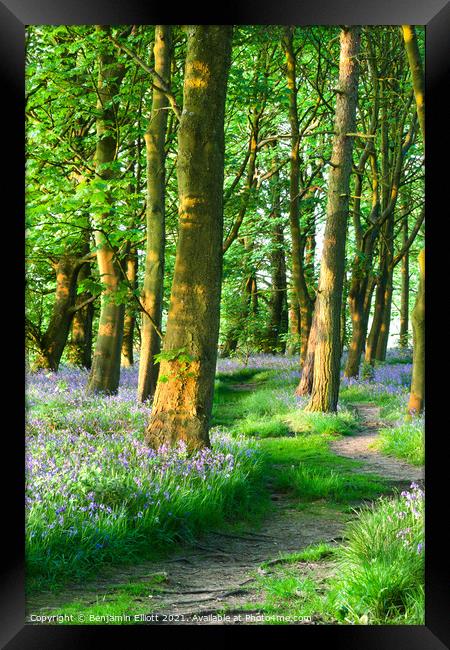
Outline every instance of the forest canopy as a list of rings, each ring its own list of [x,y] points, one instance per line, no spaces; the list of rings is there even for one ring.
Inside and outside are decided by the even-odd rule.
[[[27,30],[26,91],[26,318],[27,358],[32,368],[57,370],[61,360],[91,369],[89,389],[113,394],[120,384],[120,365],[129,366],[140,356],[138,399],[142,401],[155,394],[159,366],[177,361],[190,367],[197,352],[203,357],[199,378],[211,387],[213,371],[202,374],[208,357],[215,368],[215,353],[245,357],[254,352],[298,354],[307,394],[312,390],[312,367],[305,362],[319,289],[322,253],[335,251],[338,268],[339,305],[333,306],[333,349],[349,350],[344,374],[357,377],[364,354],[366,364],[385,359],[388,344],[411,344],[410,303],[419,282],[418,252],[423,247],[424,151],[416,68],[411,63],[406,27],[359,27],[355,59],[354,101],[351,131],[343,134],[348,178],[340,179],[343,202],[337,241],[330,241],[326,226],[335,172],[342,164],[333,159],[339,128],[339,112],[348,110],[340,80],[341,27],[238,26],[203,35],[215,50],[207,53],[194,27],[133,25],[89,26],[30,26]],[[177,246],[181,255],[200,257],[181,261],[209,287],[186,308],[179,330],[203,324],[204,331],[194,345],[184,333],[167,333],[169,306],[176,292]],[[191,243],[183,216],[202,194],[208,195],[206,220]],[[412,30],[420,68],[424,45],[423,28]],[[167,382],[167,371],[160,373],[158,385]],[[335,398],[321,409],[335,408]]]

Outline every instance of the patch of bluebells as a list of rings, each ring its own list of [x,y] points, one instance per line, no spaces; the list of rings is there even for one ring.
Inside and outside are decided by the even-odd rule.
[[[393,395],[404,395],[409,391],[411,379],[412,368],[412,364],[392,364],[388,365],[379,365],[374,367],[372,377],[368,378],[363,378],[362,376],[349,378],[344,376],[343,371],[341,374],[341,383],[343,387],[355,386],[364,387],[370,390],[373,394],[385,393]]]
[[[298,368],[299,360],[298,356],[262,354],[255,354],[246,358],[242,357],[224,358],[219,358],[217,364],[217,372],[225,374],[231,374],[245,368],[257,370],[276,370],[285,371],[289,374],[295,371],[299,376]]]
[[[171,541],[176,533],[189,535],[189,525],[194,531],[202,528],[202,518],[220,518],[227,508],[239,508],[240,504],[232,504],[235,497],[245,501],[245,494],[251,495],[252,480],[260,470],[262,457],[254,442],[216,431],[211,434],[212,447],[189,455],[183,442],[173,449],[163,447],[157,451],[148,448],[143,437],[151,405],[136,403],[137,369],[123,369],[121,387],[117,396],[107,397],[87,395],[85,391],[88,372],[62,366],[58,373],[40,372],[27,376],[26,466],[26,522],[28,570],[35,576],[50,571],[64,571],[64,564],[95,563],[122,542],[128,549],[134,538],[147,539],[149,544]]]
[[[400,541],[403,547],[407,548],[414,553],[421,554],[424,548],[424,502],[425,496],[424,489],[415,482],[412,482],[409,490],[402,491],[400,497],[395,505],[394,511],[386,517],[388,522],[393,525],[396,529],[395,537]]]

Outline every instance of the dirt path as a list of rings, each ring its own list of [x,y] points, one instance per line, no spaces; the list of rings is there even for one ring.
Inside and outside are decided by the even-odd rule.
[[[210,617],[226,608],[233,619],[231,624],[250,623],[249,616],[261,614],[257,609],[243,612],[242,607],[258,600],[255,578],[261,570],[260,564],[277,558],[282,554],[294,552],[320,541],[335,543],[346,522],[341,513],[320,504],[309,512],[303,512],[295,508],[296,503],[283,494],[272,493],[273,510],[258,532],[248,531],[238,534],[216,532],[207,534],[197,543],[191,547],[185,547],[169,559],[116,570],[110,577],[56,594],[42,594],[28,600],[27,613],[47,614],[66,603],[78,600],[87,605],[101,600],[102,594],[110,593],[114,586],[132,581],[149,582],[149,593],[151,597],[149,609],[153,614],[153,620],[149,620],[148,624],[211,624]],[[162,572],[166,577],[160,593],[151,592],[151,577]],[[205,619],[191,620],[194,615]]]
[[[274,561],[282,555],[298,551],[309,545],[320,542],[337,543],[349,517],[321,502],[313,505],[307,510],[296,509],[297,502],[285,494],[273,491],[271,495],[273,507],[266,520],[258,532],[248,531],[238,534],[215,532],[209,533],[193,546],[184,548],[166,560],[116,570],[103,579],[53,595],[48,594],[29,599],[27,610],[34,613],[46,613],[74,600],[82,600],[86,605],[97,602],[117,584],[131,582],[149,582],[149,595],[140,598],[150,598],[148,624],[218,624],[213,618],[225,609],[230,618],[225,624],[250,624],[258,622],[260,595],[257,588],[257,576],[263,562]],[[358,435],[348,436],[330,444],[336,454],[364,461],[364,466],[354,471],[377,473],[395,482],[405,483],[422,479],[422,470],[380,455],[369,448],[377,434],[379,410],[371,405],[356,405],[366,428]],[[322,561],[321,565],[298,565],[299,571],[314,571],[314,578],[320,579],[320,571],[328,569]],[[151,589],[151,576],[162,573],[166,577],[159,593]]]
[[[372,404],[354,404],[361,418],[364,427],[357,435],[347,436],[331,443],[329,448],[338,455],[365,462],[363,466],[355,469],[358,473],[375,473],[399,484],[406,484],[412,481],[419,481],[423,482],[424,478],[423,468],[413,466],[406,462],[380,454],[371,447],[378,435],[379,428],[383,424],[380,420],[380,408]]]

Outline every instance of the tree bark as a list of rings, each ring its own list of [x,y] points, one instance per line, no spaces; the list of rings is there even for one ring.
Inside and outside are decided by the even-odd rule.
[[[39,346],[39,352],[33,364],[33,370],[46,369],[57,372],[62,354],[67,341],[74,312],[73,308],[76,298],[77,277],[80,266],[78,259],[70,255],[64,255],[55,266],[57,284],[55,298],[48,326],[43,336],[37,342]]]
[[[154,88],[150,121],[145,135],[147,162],[147,242],[144,283],[141,301],[147,313],[142,313],[140,358],[137,399],[142,402],[153,396],[156,389],[159,367],[155,359],[161,348],[161,340],[154,325],[161,331],[164,278],[165,220],[165,142],[166,137],[168,108],[169,103],[166,94]],[[155,71],[165,81],[166,85],[170,85],[171,57],[171,26],[158,25],[155,29],[155,43],[154,47]]]
[[[300,349],[300,312],[296,294],[295,291],[290,291],[290,302],[288,314],[289,328],[289,342],[287,346],[287,354],[292,356],[299,353]]]
[[[296,63],[293,42],[293,31],[290,26],[284,29],[283,44],[286,56],[287,68],[287,81],[289,92],[289,120],[291,132],[291,149],[289,218],[292,244],[292,276],[294,288],[300,309],[301,346],[300,353],[300,368],[304,364],[311,325],[313,308],[314,304],[309,294],[305,277],[304,260],[304,252],[305,244],[301,231],[299,217],[300,189],[300,165],[299,146],[300,142],[299,125],[297,106]]]
[[[299,396],[304,396],[312,394],[314,374],[315,352],[317,343],[318,327],[317,318],[318,320],[318,313],[316,309],[314,309],[313,318],[308,342],[306,358],[302,368],[301,376],[299,384],[296,390],[296,394]]]
[[[408,405],[408,409],[411,414],[417,414],[421,413],[424,407],[425,393],[425,248],[419,254],[419,286],[415,305],[411,315],[412,326],[413,330],[413,364],[411,390]]]
[[[121,363],[122,367],[129,367],[133,366],[134,360],[134,353],[133,349],[136,314],[136,304],[131,295],[125,308],[124,327],[121,354]],[[124,265],[127,278],[129,285],[129,292],[137,290],[137,279],[138,261],[136,249],[131,249],[126,256]]]
[[[75,366],[83,368],[90,369],[92,361],[92,324],[94,313],[94,304],[91,302],[75,312],[73,316],[71,334],[71,339],[68,346],[68,360]],[[80,268],[77,281],[79,282],[90,277],[90,264],[86,263]],[[85,302],[90,296],[89,292],[83,292],[77,297],[75,305],[79,305]]]
[[[98,332],[91,371],[86,392],[110,394],[117,393],[120,377],[120,357],[123,333],[124,305],[117,303],[117,291],[120,280],[120,270],[116,257],[116,250],[112,247],[104,230],[108,216],[107,212],[93,219],[95,241],[97,249],[97,259],[100,277],[104,287],[102,292]],[[97,174],[101,179],[107,181],[114,177],[109,164],[115,160],[117,145],[116,117],[117,113],[117,97],[125,69],[108,51],[106,44],[99,57],[98,97],[97,106],[97,142],[95,156],[95,163]],[[100,25],[95,28],[106,36],[109,32],[109,27]]]
[[[327,213],[319,285],[315,309],[317,316],[317,340],[315,348],[314,375],[311,398],[306,408],[310,411],[336,412],[339,392],[340,372],[340,314],[341,308],[345,258],[345,249],[349,203],[350,178],[352,163],[353,138],[346,134],[355,132],[358,79],[359,68],[357,58],[359,50],[361,29],[357,27],[348,27],[341,30],[341,48],[339,70],[339,89],[336,101],[335,131],[328,191]]]
[[[414,26],[410,25],[402,25],[402,31],[409,64],[411,72],[414,92],[419,123],[424,143],[425,143],[425,84],[423,68],[417,41],[417,37]]]
[[[274,222],[271,231],[273,249],[270,256],[271,260],[271,272],[272,288],[269,306],[270,317],[267,338],[267,351],[274,353],[279,352],[284,353],[286,345],[284,340],[280,340],[287,331],[287,294],[286,265],[284,249],[285,246],[284,239],[283,225],[280,220],[281,215],[279,181],[279,174],[275,173],[272,179],[272,218]]]
[[[188,37],[185,71],[183,111],[180,123],[178,145],[179,233],[169,311],[159,378],[153,404],[152,412],[146,435],[147,444],[156,449],[165,444],[171,446],[183,440],[190,451],[209,445],[209,427],[212,405],[219,329],[223,233],[224,120],[226,87],[231,55],[232,26],[197,25],[187,27]]]
[[[349,294],[349,298],[352,326],[352,334],[349,346],[347,362],[344,373],[346,377],[357,377],[359,373],[359,367],[365,343],[373,291],[375,287],[375,282],[373,278],[369,276],[367,271],[361,278],[355,277],[353,279]]]
[[[409,251],[407,250],[402,258],[401,267],[401,296],[400,319],[400,325],[399,344],[400,348],[407,348],[409,340],[409,256]],[[402,226],[402,241],[404,247],[408,240],[408,215],[405,214]]]

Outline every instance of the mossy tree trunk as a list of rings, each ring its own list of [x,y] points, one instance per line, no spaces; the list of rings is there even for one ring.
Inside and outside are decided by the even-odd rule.
[[[326,224],[325,228],[319,285],[315,308],[317,323],[313,385],[310,400],[306,408],[310,411],[336,412],[339,392],[340,370],[340,316],[344,275],[345,249],[349,203],[350,178],[352,163],[353,138],[347,134],[355,132],[358,79],[359,67],[357,58],[360,44],[360,27],[344,27],[341,32],[341,47],[339,69],[339,91],[337,95],[332,158],[332,167],[329,180]]]
[[[349,344],[348,357],[344,373],[346,377],[358,377],[360,363],[366,339],[368,323],[373,292],[375,287],[374,278],[367,273],[360,277],[356,276],[352,278],[352,282],[349,293],[349,300],[352,325],[352,334]]]
[[[137,396],[139,401],[144,401],[153,396],[156,389],[159,367],[155,359],[161,348],[161,339],[156,328],[161,331],[164,280],[165,222],[165,145],[169,102],[166,95],[155,87],[153,91],[151,116],[145,136],[147,163],[147,240],[144,282],[141,300],[146,313],[142,313],[140,358]],[[157,25],[155,31],[154,59],[155,71],[164,81],[166,86],[170,86],[171,58],[171,26]]]
[[[62,354],[66,345],[74,312],[76,297],[77,278],[80,267],[79,259],[70,255],[63,255],[54,266],[56,274],[56,289],[55,298],[48,326],[44,334],[34,341],[38,344],[39,352],[33,364],[33,370],[46,369],[53,371],[58,370]]]
[[[104,287],[101,298],[99,326],[91,371],[87,387],[87,392],[113,394],[117,392],[120,378],[120,365],[124,315],[124,304],[118,304],[117,296],[121,275],[120,267],[117,258],[117,252],[111,245],[107,235],[109,211],[106,211],[100,215],[94,215],[94,232],[100,278]],[[97,107],[98,116],[96,121],[97,131],[97,142],[95,154],[95,163],[97,175],[106,182],[114,177],[111,166],[116,157],[117,143],[117,124],[116,124],[119,88],[125,72],[125,67],[117,61],[110,51],[111,47],[106,40],[100,44],[102,50],[99,56],[98,96]],[[100,35],[106,37],[111,29],[107,26],[100,25],[96,27]]]
[[[418,292],[414,308],[412,312],[411,317],[413,332],[413,364],[411,389],[408,406],[408,409],[411,414],[417,414],[421,413],[424,407],[425,395],[425,249],[422,249],[419,254],[419,271],[420,271]]]
[[[73,316],[71,331],[71,339],[68,346],[68,359],[75,366],[83,368],[90,369],[92,361],[92,326],[94,314],[94,303],[90,302],[76,311]],[[80,269],[78,276],[78,283],[90,277],[91,271],[89,263],[85,263]],[[76,305],[80,305],[86,302],[90,297],[90,292],[83,292],[76,298]]]
[[[190,451],[209,445],[209,427],[213,397],[219,327],[222,266],[223,223],[224,129],[224,115],[227,78],[231,55],[232,26],[195,25],[187,28],[188,41],[185,67],[183,112],[180,123],[178,142],[179,233],[162,362],[146,437],[149,447],[158,448],[164,444],[171,446],[183,440]]]
[[[290,300],[288,312],[288,320],[289,336],[287,348],[287,354],[292,356],[299,353],[300,349],[300,313],[297,296],[294,290],[290,290]]]

